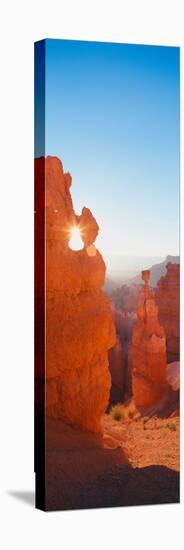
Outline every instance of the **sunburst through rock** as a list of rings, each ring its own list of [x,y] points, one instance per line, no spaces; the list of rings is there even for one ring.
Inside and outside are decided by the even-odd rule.
[[[83,247],[83,242],[81,238],[81,233],[79,227],[76,226],[71,228],[71,237],[69,243],[69,247],[73,250],[78,251],[76,250],[81,250]]]

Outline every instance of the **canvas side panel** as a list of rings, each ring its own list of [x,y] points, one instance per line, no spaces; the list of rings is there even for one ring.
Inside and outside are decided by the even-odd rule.
[[[34,51],[35,74],[34,78],[35,110],[35,144],[34,177],[35,190],[34,194],[35,206],[35,223],[34,227],[35,245],[35,260],[34,264],[35,268],[35,281],[34,285],[35,291],[35,299],[34,310],[35,314],[34,325],[35,366],[34,379],[34,457],[36,480],[36,507],[45,511],[45,41],[35,42]]]

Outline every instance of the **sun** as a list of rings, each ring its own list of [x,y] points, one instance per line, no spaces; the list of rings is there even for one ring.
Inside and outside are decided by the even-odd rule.
[[[77,250],[81,250],[83,247],[83,242],[81,238],[81,232],[79,227],[75,226],[73,227],[72,227],[70,232],[71,238],[70,236],[69,246],[72,250],[76,251]]]

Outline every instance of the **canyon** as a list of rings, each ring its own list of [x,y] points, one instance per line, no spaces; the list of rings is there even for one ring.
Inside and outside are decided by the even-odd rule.
[[[117,371],[120,370],[119,375],[119,380],[123,372],[123,379],[127,381],[121,394],[124,398],[118,399],[118,394],[116,394],[116,400],[112,399],[112,404],[125,401],[127,397],[132,397],[132,369],[130,348],[132,345],[132,334],[138,319],[138,307],[142,290],[142,285],[133,283],[128,286],[124,284],[118,288],[111,290],[108,294],[113,304],[114,317],[122,315],[124,319],[124,326],[121,332],[120,345],[118,347],[119,356],[117,361],[117,352],[114,354],[112,349],[109,354],[109,360],[112,377],[112,388],[114,385],[114,374],[116,371],[116,380],[117,378]],[[152,299],[157,307],[157,320],[161,325],[165,335],[167,362],[167,370],[169,377],[174,377],[174,372],[172,375],[172,364],[173,370],[178,368],[174,365],[179,365],[180,354],[179,351],[179,327],[180,323],[179,298],[180,293],[179,282],[179,276],[180,268],[179,263],[176,263],[177,258],[174,257],[175,263],[167,262],[167,259],[173,259],[169,255],[164,263],[166,273],[157,282],[157,286],[149,289],[152,295]],[[150,282],[151,280],[151,271],[158,273],[158,266],[153,266],[150,272]],[[140,336],[139,353],[143,344],[141,334]],[[117,336],[119,339],[119,328],[116,322],[116,330]],[[120,366],[120,355],[122,358]]]
[[[179,496],[178,452],[179,434],[179,265],[168,262],[166,274],[159,280],[156,288],[151,288],[149,281],[150,274],[149,270],[142,271],[142,284],[123,285],[108,292],[104,290],[106,266],[102,256],[95,245],[100,227],[88,207],[84,206],[80,215],[75,212],[71,194],[72,176],[64,172],[62,163],[58,158],[49,156],[45,159],[36,159],[38,178],[45,176],[45,197],[37,201],[37,215],[36,231],[38,264],[41,250],[43,219],[45,214],[46,239],[45,243],[46,303],[45,318],[42,303],[43,283],[39,270],[35,288],[37,297],[36,336],[37,363],[36,378],[36,398],[38,402],[45,375],[46,449],[46,509],[50,510],[134,504],[150,504],[156,502],[178,502]],[[79,249],[75,250],[70,246],[73,229],[78,229],[80,236]],[[115,415],[115,407],[120,404],[119,419]],[[46,340],[42,341],[43,326],[46,326]],[[40,367],[45,356],[45,373]]]
[[[46,194],[46,314],[47,320],[46,409],[49,416],[59,418],[88,430],[97,432],[101,431],[101,417],[109,406],[133,397],[137,406],[150,406],[160,399],[166,380],[166,363],[179,362],[179,264],[165,263],[167,273],[157,281],[157,287],[152,289],[140,284],[123,285],[108,295],[103,291],[106,269],[105,262],[94,244],[100,228],[88,207],[83,207],[81,215],[75,214],[71,194],[72,176],[64,171],[61,161],[55,157],[46,157],[45,162]],[[79,250],[71,250],[70,245],[71,229],[75,227],[79,228],[81,237],[81,246]]]

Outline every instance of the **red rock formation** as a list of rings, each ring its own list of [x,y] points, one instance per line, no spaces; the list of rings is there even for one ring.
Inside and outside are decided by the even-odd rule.
[[[138,408],[148,408],[158,401],[164,391],[166,382],[166,343],[164,330],[158,320],[158,309],[155,303],[152,291],[149,287],[149,271],[145,271],[141,273],[145,284],[140,293],[140,298],[137,313],[138,321],[133,329],[132,340],[129,353],[129,360],[132,367],[132,391],[135,404]]]
[[[180,362],[172,362],[174,363],[169,363],[167,366],[167,380],[170,387],[175,391],[179,391],[180,387]]]
[[[179,337],[180,313],[179,309],[180,307],[179,300],[180,302],[179,277],[179,264],[173,264],[169,262],[166,267],[167,267],[167,272],[165,276],[161,277],[157,284],[157,288],[155,292],[155,297],[158,307],[159,319],[164,328],[166,334],[167,350],[167,359],[168,363],[178,361],[180,356],[179,350],[180,344]]]
[[[78,218],[81,230],[81,237],[86,247],[90,246],[95,241],[98,234],[99,228],[99,227],[95,219],[92,215],[91,211],[87,208],[85,206],[82,210],[82,212],[81,216],[76,217]]]
[[[130,363],[128,363],[128,354],[133,328],[137,319],[136,314],[127,312],[125,313],[123,309],[116,309],[113,304],[113,311],[116,330],[116,343],[114,347],[109,352],[109,365],[111,376],[112,383],[110,395],[110,402],[114,404],[122,401],[126,397],[132,395],[132,391],[131,372]]]
[[[95,432],[100,431],[100,419],[108,404],[111,381],[108,366],[108,358],[107,351],[114,345],[115,339],[114,323],[109,300],[102,290],[106,268],[102,256],[92,245],[98,233],[98,226],[90,211],[84,207],[80,217],[75,214],[70,193],[71,179],[70,174],[65,174],[60,160],[55,157],[47,157],[45,161],[46,177],[46,380],[46,407],[48,415],[57,418],[62,418],[67,422]],[[78,251],[71,250],[68,245],[71,234],[71,227],[78,225],[80,229],[84,247]]]

